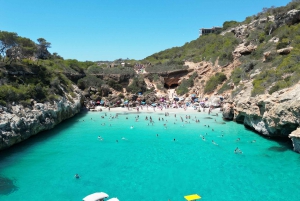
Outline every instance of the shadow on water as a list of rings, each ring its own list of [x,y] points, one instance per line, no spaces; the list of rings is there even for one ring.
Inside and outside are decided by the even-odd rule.
[[[214,119],[211,117],[205,117],[202,119]]]
[[[18,190],[18,187],[14,185],[14,182],[16,181],[3,177],[0,176],[0,195],[7,195],[14,192],[14,191]]]
[[[55,131],[56,129],[60,131],[68,128],[75,124],[75,123],[79,121],[79,119],[84,117],[88,113],[85,111],[83,111],[64,121],[57,125],[53,128],[49,130],[43,131],[37,134],[32,136],[24,141],[21,142],[14,145],[13,146],[6,149],[0,151],[0,159],[4,159],[4,158],[14,154],[17,153],[24,151],[29,147],[36,143],[38,143],[43,142],[52,137],[58,134],[60,132],[53,132],[53,130]]]
[[[280,152],[284,152],[288,150],[290,150],[286,147],[276,146],[272,146],[268,148],[269,151]]]
[[[245,125],[244,125],[246,130],[250,131],[259,135],[268,140],[273,141],[278,143],[278,146],[272,146],[268,148],[269,151],[278,152],[284,152],[288,150],[293,150],[293,145],[291,140],[286,136],[287,137],[273,136],[267,136],[259,133],[250,127]],[[236,123],[241,124],[243,123],[236,122]]]
[[[217,124],[227,124],[224,122],[214,122]]]
[[[289,150],[293,150],[293,145],[291,140],[287,137],[272,137],[266,136],[259,134],[266,139],[268,139],[268,140],[276,142],[279,145],[269,147],[268,150],[274,152],[284,152]]]

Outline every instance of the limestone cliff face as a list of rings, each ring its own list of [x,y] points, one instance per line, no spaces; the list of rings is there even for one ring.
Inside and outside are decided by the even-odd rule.
[[[294,131],[299,127],[300,123],[300,82],[293,87],[286,89],[273,93],[272,95],[266,94],[255,97],[246,96],[242,96],[235,99],[233,104],[226,103],[223,107],[223,114],[224,118],[231,119],[231,116],[237,122],[242,123],[246,126],[252,129],[261,134],[268,136],[275,136],[288,137],[292,138],[294,145],[295,151],[300,152],[300,135],[290,134]],[[232,106],[234,109],[232,110]]]
[[[299,153],[300,153],[300,128],[298,128],[298,129],[292,132],[289,136],[290,139],[291,137],[293,144],[294,148],[294,152],[295,151]]]
[[[287,136],[299,126],[300,108],[300,84],[296,84],[293,88],[286,89],[276,92],[271,95],[266,94],[253,98],[247,98],[236,100],[236,106],[234,110],[234,119],[238,122],[245,123],[243,124],[252,128],[256,131],[262,134],[272,136]]]
[[[7,148],[28,138],[33,135],[38,134],[39,132],[53,128],[56,125],[64,120],[69,118],[80,112],[82,104],[82,96],[79,90],[75,90],[76,97],[71,100],[70,98],[63,98],[59,101],[52,103],[35,103],[32,109],[26,108],[22,106],[18,105],[13,106],[11,110],[9,110],[6,108],[2,108],[0,118],[0,150]]]

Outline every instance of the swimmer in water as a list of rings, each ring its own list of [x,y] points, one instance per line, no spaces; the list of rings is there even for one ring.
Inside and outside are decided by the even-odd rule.
[[[205,141],[205,139],[206,138],[202,137],[202,140]]]
[[[240,141],[240,138],[239,138],[235,141]]]
[[[218,145],[216,142],[215,143],[213,139],[212,142],[214,145]]]
[[[135,127],[132,126],[129,128],[133,129]]]
[[[238,147],[234,150],[234,153],[238,154],[236,153],[241,154],[243,153]]]
[[[81,177],[77,174],[76,173],[74,177],[77,179]]]

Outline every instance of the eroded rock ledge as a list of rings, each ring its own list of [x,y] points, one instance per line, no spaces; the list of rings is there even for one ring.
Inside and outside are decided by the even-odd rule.
[[[69,118],[80,112],[82,104],[83,99],[81,94],[79,90],[75,90],[76,97],[72,99],[68,98],[63,98],[59,101],[55,102],[52,104],[48,102],[43,104],[35,102],[32,109],[26,108],[22,106],[18,105],[13,106],[12,110],[8,111],[7,108],[1,108],[0,123],[0,150],[7,148],[28,138],[42,131],[50,129],[64,120]]]
[[[284,89],[280,91],[273,93],[272,95],[266,94],[254,97],[241,97],[236,99],[232,102],[225,103],[223,107],[223,117],[230,120],[234,120],[237,122],[242,123],[246,126],[250,128],[263,135],[274,137],[276,136],[285,137],[291,137],[294,145],[294,150],[300,153],[300,135],[295,135],[295,130],[299,127],[300,123],[300,84],[298,83],[292,88]]]
[[[294,151],[298,152],[299,154],[300,152],[300,128],[298,128],[298,129],[292,132],[289,136],[289,139],[290,137],[293,143]]]

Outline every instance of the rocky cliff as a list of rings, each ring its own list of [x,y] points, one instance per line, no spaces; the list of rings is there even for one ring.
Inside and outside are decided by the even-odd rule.
[[[56,125],[64,120],[69,118],[80,112],[82,104],[83,98],[79,90],[75,86],[74,94],[77,96],[72,98],[67,94],[58,101],[51,103],[40,103],[34,102],[32,108],[25,108],[20,105],[14,105],[10,109],[3,107],[0,108],[0,150],[7,148],[28,138],[41,132],[52,128]]]
[[[261,95],[255,97],[245,96],[240,96],[236,98],[234,102],[230,101],[226,102],[223,107],[223,117],[227,119],[232,119],[239,123],[243,123],[246,127],[250,128],[263,135],[270,136],[288,137],[292,138],[294,146],[295,151],[300,152],[300,145],[299,147],[300,136],[294,132],[300,125],[300,82],[293,87],[281,90],[272,94],[272,95],[267,94]]]

